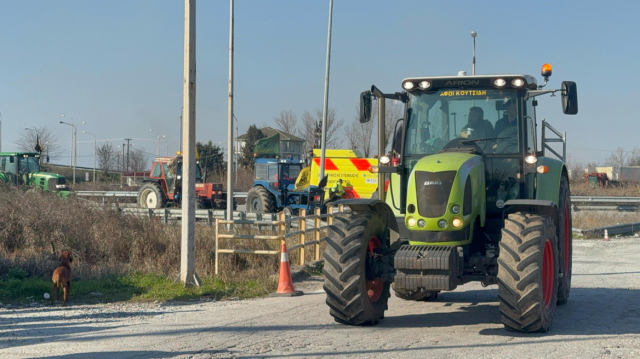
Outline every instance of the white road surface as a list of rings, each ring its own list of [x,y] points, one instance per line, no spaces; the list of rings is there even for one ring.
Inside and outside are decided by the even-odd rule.
[[[640,239],[613,239],[609,241],[575,241],[573,286],[569,303],[557,309],[554,325],[548,334],[524,334],[508,332],[500,325],[496,286],[485,288],[475,284],[465,285],[452,292],[442,293],[436,302],[406,302],[392,296],[385,319],[378,326],[362,327],[348,327],[333,322],[324,303],[321,278],[312,278],[296,285],[305,291],[305,296],[293,298],[265,298],[243,301],[133,304],[73,305],[67,308],[40,307],[16,309],[0,309],[0,358],[336,358],[607,358],[640,358]]]

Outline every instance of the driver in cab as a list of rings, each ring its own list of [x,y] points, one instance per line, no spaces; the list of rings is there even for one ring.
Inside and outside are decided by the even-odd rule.
[[[492,124],[488,120],[484,119],[484,111],[479,107],[471,107],[469,111],[468,120],[468,124],[462,128],[459,134],[460,137],[472,140],[489,139],[494,137],[494,130]],[[488,146],[487,142],[477,144],[481,149],[485,150]]]

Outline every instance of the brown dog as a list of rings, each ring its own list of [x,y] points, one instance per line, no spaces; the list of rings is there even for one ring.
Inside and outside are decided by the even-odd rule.
[[[70,293],[71,281],[72,278],[71,273],[70,264],[73,260],[72,252],[67,251],[63,251],[59,259],[61,263],[59,267],[54,270],[52,277],[53,284],[51,292],[51,305],[55,305],[54,304],[54,289],[56,294],[55,299],[59,301],[59,287],[63,287],[63,296],[64,300],[63,305],[66,306],[68,301],[69,291]]]

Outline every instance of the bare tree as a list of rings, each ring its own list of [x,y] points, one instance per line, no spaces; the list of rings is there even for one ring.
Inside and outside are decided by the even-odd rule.
[[[619,167],[627,165],[627,162],[629,158],[630,153],[629,152],[624,150],[624,147],[618,147],[615,151],[611,153],[610,157],[605,160],[605,165],[610,166],[614,166]]]
[[[111,143],[105,143],[97,148],[96,152],[97,156],[97,161],[100,168],[105,175],[110,171],[118,170],[118,166],[119,154]]]
[[[274,118],[275,123],[280,130],[288,134],[297,135],[298,131],[297,126],[297,117],[294,111],[290,109],[291,110],[283,110],[278,117]]]
[[[141,149],[131,149],[129,156],[129,166],[131,171],[136,172],[143,172],[148,169],[149,161],[149,157],[146,152]]]
[[[323,112],[321,109],[317,109],[312,112],[306,111],[304,112],[302,117],[303,125],[301,136],[305,141],[305,150],[309,151],[315,148],[320,148],[316,144],[320,142],[319,137],[321,135],[318,130],[321,126],[323,116]],[[336,118],[336,113],[334,109],[329,109],[327,116],[327,125],[326,142],[327,148],[339,148],[342,144],[342,139],[340,136],[340,131],[345,121]]]
[[[366,123],[360,123],[359,109],[356,105],[356,114],[345,134],[349,143],[350,148],[353,150],[358,150],[362,152],[365,157],[369,157],[371,155],[374,137],[374,132],[375,124],[373,120]]]
[[[22,131],[19,138],[17,139],[16,144],[21,151],[30,152],[34,153],[37,139],[44,150],[43,155],[48,155],[52,159],[56,159],[63,153],[56,137],[52,130],[49,127],[43,126],[41,127],[34,127],[29,130]]]

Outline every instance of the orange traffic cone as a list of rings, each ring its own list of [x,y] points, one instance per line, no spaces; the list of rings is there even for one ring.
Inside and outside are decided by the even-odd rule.
[[[604,241],[609,241],[609,238],[608,231],[606,228],[604,231]]]
[[[269,295],[275,297],[288,297],[304,295],[302,291],[297,291],[295,290],[292,282],[290,266],[286,244],[283,243],[281,247],[281,260],[279,276],[279,284],[276,292]]]

